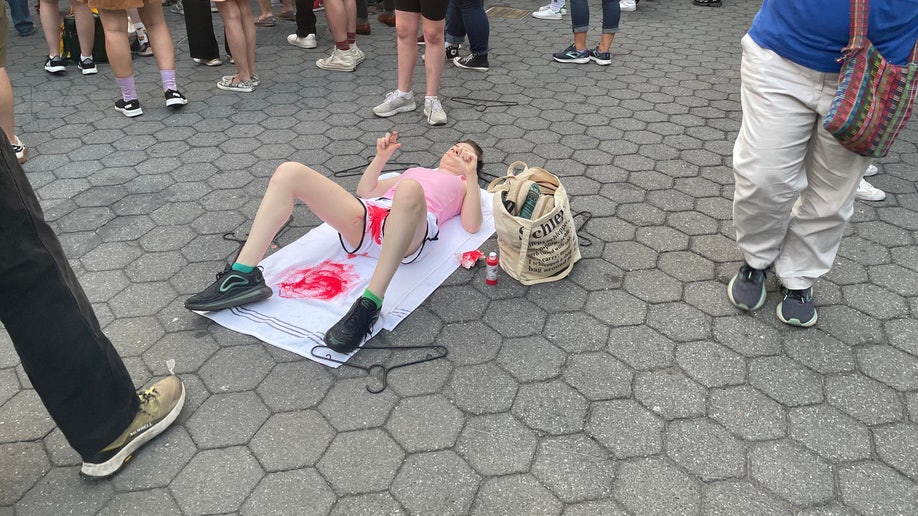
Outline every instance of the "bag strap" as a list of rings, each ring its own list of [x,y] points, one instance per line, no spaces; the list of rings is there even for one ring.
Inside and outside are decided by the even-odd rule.
[[[866,47],[868,26],[869,0],[851,0],[849,12],[849,43],[847,47],[842,50],[843,56],[853,51]]]

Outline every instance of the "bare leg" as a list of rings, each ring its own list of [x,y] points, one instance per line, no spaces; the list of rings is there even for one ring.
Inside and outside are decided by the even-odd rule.
[[[585,50],[586,46],[587,32],[575,32],[574,35],[574,44],[576,49],[580,51]]]
[[[379,257],[368,287],[371,292],[380,297],[384,296],[390,282],[404,257],[419,247],[426,236],[427,225],[426,220],[427,207],[423,189],[420,184],[413,180],[406,179],[400,182],[393,197],[392,208],[384,226],[384,239]]]
[[[418,56],[417,41],[417,35],[421,20],[421,14],[403,11],[396,11],[397,51],[397,62],[398,90],[405,92],[410,92],[412,87],[412,80]],[[441,46],[443,36],[441,33]]]
[[[175,55],[174,44],[168,27],[165,20],[161,1],[155,0],[146,0],[144,6],[138,9],[139,14],[144,24],[159,70],[175,70]]]
[[[236,78],[236,82],[248,81],[251,77],[252,72],[249,68],[248,51],[246,47],[246,40],[245,33],[238,2],[227,0],[216,4],[223,20],[228,44],[229,44],[231,55],[235,56],[235,66],[237,70]]]
[[[346,27],[348,33],[356,33],[356,0],[345,0],[344,4],[346,15]]]
[[[56,56],[60,54],[59,37],[59,27],[61,23],[61,19],[58,2],[55,0],[40,0],[40,17],[42,28],[48,49],[48,54],[52,56]]]
[[[347,6],[345,0],[325,0],[325,9],[327,22],[334,41],[339,42],[347,40],[347,33],[349,25]],[[355,6],[354,2],[349,2]]]
[[[273,16],[271,5],[271,0],[258,0],[259,10],[260,8],[260,13],[257,20],[261,20]]]
[[[100,17],[105,34],[106,52],[111,68],[116,78],[124,78],[132,76],[134,72],[128,36],[125,10],[100,10]]]
[[[256,74],[255,65],[256,35],[256,28],[250,3],[246,0],[235,0],[239,8],[240,19],[242,26],[246,47],[245,57],[247,61],[248,70],[250,75]]]
[[[437,96],[445,61],[443,56],[444,50],[444,39],[445,19],[437,21],[433,21],[425,18],[422,23],[424,36],[426,45],[425,52],[425,73],[427,89],[426,96]]]
[[[599,45],[599,52],[607,52],[609,51],[615,35],[614,33],[603,33]]]
[[[253,223],[249,236],[236,261],[244,265],[255,266],[260,262],[275,235],[291,214],[295,202],[298,198],[317,216],[336,230],[352,245],[358,245],[363,235],[364,209],[361,203],[339,185],[307,166],[293,162],[286,162],[279,166],[270,181]]]
[[[92,12],[88,4],[72,1],[71,4],[74,10],[75,19],[81,55],[92,56],[95,30],[95,23]],[[126,24],[126,15],[122,22]]]
[[[15,143],[14,128],[15,119],[14,118],[14,99],[12,87],[7,74],[5,67],[0,67],[0,128],[6,133],[7,137],[11,143]]]

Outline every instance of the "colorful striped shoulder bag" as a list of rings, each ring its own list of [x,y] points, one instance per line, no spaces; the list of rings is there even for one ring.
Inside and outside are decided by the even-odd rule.
[[[913,49],[907,65],[899,66],[888,63],[867,37],[869,0],[851,0],[849,45],[842,50],[843,65],[839,77],[838,91],[824,122],[824,127],[846,148],[862,156],[884,157],[910,117],[918,86],[918,41]]]

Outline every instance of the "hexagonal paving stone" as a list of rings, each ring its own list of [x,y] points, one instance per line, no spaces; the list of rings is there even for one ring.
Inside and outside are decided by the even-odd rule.
[[[723,427],[706,418],[673,421],[667,428],[665,433],[666,453],[675,462],[706,481],[740,477],[745,476],[745,451],[740,441],[731,436]]]
[[[483,363],[492,360],[500,350],[501,344],[501,335],[478,320],[474,322],[448,324],[442,329],[438,339],[438,344],[446,346],[449,351],[449,361],[457,365],[470,365]]]
[[[730,431],[747,440],[758,440],[773,439],[783,437],[786,431],[786,415],[783,407],[754,388],[744,385],[719,389],[715,389],[711,391],[709,402],[708,416],[724,425]]]
[[[244,346],[235,346],[218,350],[200,369],[198,373],[201,379],[210,391],[214,393],[254,390],[276,364],[261,344]]]
[[[690,417],[704,414],[705,408],[705,389],[683,374],[678,372],[666,371],[641,372],[635,377],[634,395],[644,406],[668,419]]]
[[[576,389],[590,401],[627,397],[631,394],[631,386],[634,374],[628,367],[607,353],[602,352],[598,353],[584,353],[571,356],[564,371],[564,378],[567,383]]]
[[[545,312],[532,302],[518,299],[492,300],[482,319],[485,323],[505,337],[521,337],[540,334],[544,326],[546,316]]]
[[[387,429],[392,436],[407,452],[430,451],[453,447],[463,425],[463,413],[441,394],[433,395],[404,399],[395,406],[386,425]]]
[[[253,392],[240,392],[238,393],[216,394],[209,397],[187,421],[186,427],[197,445],[203,448],[216,448],[247,443],[268,418],[270,414],[269,410]],[[221,424],[215,425],[216,420]]]
[[[331,387],[334,381],[326,366],[308,360],[276,365],[260,384],[256,391],[270,408],[275,411],[285,411],[312,408],[320,402]]]
[[[830,465],[810,452],[788,440],[758,444],[749,454],[750,477],[792,504],[803,506],[812,505],[828,501],[834,496],[834,483]]]
[[[319,471],[336,492],[343,494],[355,494],[385,490],[389,487],[404,458],[405,454],[395,441],[380,429],[370,429],[339,433],[335,438],[317,465]]]
[[[4,467],[0,469],[0,506],[7,506],[15,503],[41,478],[50,470],[50,464],[47,456],[40,443],[31,442],[0,444],[0,457],[3,457]]]
[[[702,341],[682,344],[676,348],[676,361],[689,376],[706,387],[719,387],[744,383],[746,378],[746,370],[745,361],[742,356],[715,342]]]
[[[141,514],[155,512],[162,514],[180,514],[181,512],[178,506],[165,489],[154,489],[136,492],[116,493],[110,502],[99,512],[96,516],[115,516],[129,514]]]
[[[876,451],[882,461],[888,464],[918,483],[918,425],[906,423],[900,423],[894,425],[873,429],[874,440],[876,444]]]
[[[734,351],[746,357],[753,357],[778,354],[783,352],[780,345],[781,339],[777,330],[756,319],[741,315],[730,317],[717,317],[714,322],[714,340],[728,347]]]
[[[615,473],[614,463],[609,454],[591,439],[581,434],[575,434],[567,436],[549,437],[542,440],[532,471],[536,478],[556,496],[565,503],[569,503],[606,497],[611,493],[611,488]]]
[[[899,397],[894,390],[872,379],[860,374],[849,374],[851,375],[830,376],[825,379],[825,386],[826,398],[829,403],[866,424],[873,425],[901,420],[903,416],[903,408]]]
[[[558,435],[582,431],[585,420],[588,403],[577,391],[559,380],[550,382],[526,384],[522,386],[513,404],[512,413],[529,427],[553,435]]]
[[[529,382],[549,379],[557,376],[560,372],[565,360],[565,354],[541,336],[504,340],[497,358],[497,363],[505,370],[521,382]]]
[[[22,514],[63,514],[67,512],[74,514],[94,514],[107,504],[114,494],[110,483],[102,482],[96,483],[84,481],[78,474],[79,467],[69,467],[67,468],[53,468],[30,489],[16,505],[16,512]]]
[[[850,461],[869,458],[871,454],[870,437],[867,428],[827,404],[796,408],[788,411],[790,436],[812,450],[833,462]]]
[[[765,491],[747,481],[728,480],[710,484],[703,486],[704,496],[703,514],[714,516],[731,516],[736,515],[759,516],[789,516],[793,513],[789,505],[781,501]]]
[[[267,472],[296,469],[315,465],[335,435],[335,431],[316,410],[301,411],[273,414],[258,431],[249,443],[249,447]]]
[[[785,347],[789,357],[822,374],[827,374],[851,371],[855,368],[854,354],[850,347],[830,336],[820,332],[808,332],[808,334],[796,333],[789,336],[785,339]]]
[[[865,348],[861,348],[857,352],[858,361],[865,374],[897,390],[905,391],[918,389],[918,358],[890,346],[873,346]]]
[[[870,461],[838,467],[838,487],[841,500],[848,506],[864,514],[918,514],[918,486],[890,468],[877,462]]]
[[[367,378],[352,378],[354,379],[338,380],[327,393],[318,408],[322,415],[339,431],[344,431],[382,426],[388,417],[397,400],[395,394],[388,390],[375,394],[369,393],[366,388]]]
[[[271,473],[264,477],[244,504],[240,514],[246,515],[287,514],[294,512],[305,515],[326,515],[336,500],[335,495],[315,470],[311,469]]]
[[[394,496],[410,513],[417,514],[458,515],[468,513],[481,478],[452,450],[445,450],[411,455],[402,466],[392,485],[391,491]]]
[[[454,372],[445,394],[462,409],[473,414],[479,414],[494,413],[509,410],[517,393],[518,383],[494,364],[490,362],[485,364],[457,368]]]
[[[551,314],[548,319],[542,336],[560,348],[570,353],[601,350],[605,347],[609,331],[608,327],[589,315],[581,312]]]
[[[0,443],[7,443],[40,439],[49,433],[55,426],[37,394],[34,390],[29,389],[20,391],[7,402],[0,407],[0,421],[4,422],[0,427]]]
[[[589,420],[586,426],[586,433],[610,450],[618,458],[652,455],[663,450],[663,435],[664,421],[633,400],[628,399],[592,403]]]
[[[125,467],[112,481],[116,491],[135,491],[168,486],[195,455],[198,450],[185,428],[174,424],[154,440],[135,453],[130,463],[130,467]]]
[[[782,404],[789,406],[797,406],[821,402],[823,398],[823,393],[819,376],[812,371],[785,357],[764,357],[751,360],[749,367],[749,383]]]
[[[670,366],[673,362],[675,344],[671,339],[648,327],[640,325],[612,329],[609,336],[609,353],[623,361],[634,369],[641,370],[653,369]]]
[[[632,459],[623,463],[620,468],[614,484],[615,497],[629,510],[636,513],[651,515],[698,514],[701,508],[701,498],[700,489],[696,482],[664,459],[657,458]]]
[[[264,476],[264,472],[246,447],[231,447],[227,448],[202,451],[195,456],[170,485],[170,490],[183,512],[191,514],[210,514],[232,512],[238,510],[249,494]]]
[[[387,492],[373,493],[339,498],[330,514],[332,516],[377,516],[382,514],[394,516],[406,514],[401,508],[396,500]]]
[[[529,470],[537,443],[536,435],[508,413],[469,417],[454,449],[481,475],[491,476],[525,472]]]
[[[486,480],[479,491],[470,514],[477,515],[510,514],[545,515],[559,515],[562,508],[561,502],[532,476],[527,474],[491,478]]]

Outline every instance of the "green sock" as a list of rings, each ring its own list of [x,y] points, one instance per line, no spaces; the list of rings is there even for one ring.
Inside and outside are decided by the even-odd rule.
[[[256,268],[253,266],[249,266],[236,262],[232,265],[231,269],[238,272],[246,273],[250,273]]]
[[[379,297],[373,293],[367,288],[363,294],[363,297],[367,298],[373,301],[376,305],[377,309],[381,309],[383,302],[383,298]]]

